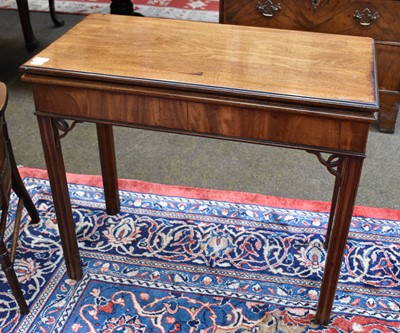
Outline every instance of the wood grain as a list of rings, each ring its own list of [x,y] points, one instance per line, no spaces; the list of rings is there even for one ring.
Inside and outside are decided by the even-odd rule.
[[[370,124],[374,118],[350,113],[329,113],[320,109],[314,110],[303,107],[296,108],[295,106],[285,107],[275,105],[245,106],[241,107],[229,105],[217,100],[202,103],[189,100],[191,96],[174,96],[174,98],[157,98],[142,95],[110,92],[79,88],[43,85],[33,87],[37,112],[64,118],[82,120],[96,120],[113,124],[164,129],[171,131],[195,133],[200,135],[226,137],[248,140],[280,143],[309,149],[313,147],[317,148],[322,146],[326,149],[359,152],[365,152],[366,146],[366,138]]]
[[[281,100],[295,98],[317,103],[328,100],[332,104],[374,104],[376,100],[374,85],[374,41],[367,38],[254,28],[205,23],[107,15],[91,15],[22,67],[25,72],[57,76],[63,76],[144,85],[167,87],[171,89],[181,88],[208,91],[220,94],[239,94],[267,98],[271,95]],[[38,64],[38,59],[46,59],[43,64]]]
[[[400,44],[396,45],[388,45],[376,44],[376,54],[378,70],[378,85],[379,89],[395,91],[400,92]]]

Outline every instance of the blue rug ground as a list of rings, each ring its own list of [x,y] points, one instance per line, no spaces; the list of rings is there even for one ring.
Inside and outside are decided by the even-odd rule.
[[[29,225],[26,215],[21,232],[16,264],[17,272],[31,311],[29,315],[21,317],[4,277],[0,274],[0,332],[138,332],[259,332],[400,332],[400,221],[358,217],[353,220],[330,327],[321,327],[312,323],[318,298],[325,257],[322,246],[329,214],[299,210],[274,208],[265,206],[121,191],[121,213],[115,216],[105,215],[102,188],[80,184],[69,184],[85,277],[79,282],[67,279],[48,180],[27,177],[24,181],[40,213],[41,221],[40,225]],[[6,239],[10,239],[11,227],[6,231]],[[14,195],[12,205],[16,205]]]

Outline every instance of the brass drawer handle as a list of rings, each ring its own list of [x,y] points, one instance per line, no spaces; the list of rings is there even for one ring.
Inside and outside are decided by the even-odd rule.
[[[321,4],[321,0],[311,0],[311,4],[314,10],[318,10],[317,9],[320,5],[327,6],[330,0],[327,0],[323,1],[323,4]]]
[[[320,3],[320,0],[311,0],[311,3],[314,10],[315,10],[319,7]]]
[[[378,12],[372,13],[370,9],[369,8],[365,8],[362,12],[359,12],[357,9],[355,12],[354,17],[358,23],[362,26],[368,26],[372,24],[373,22],[379,18],[379,14]]]
[[[259,2],[257,6],[257,7],[262,14],[262,15],[266,17],[270,17],[274,16],[275,13],[281,9],[281,7],[280,3],[277,3],[276,5],[270,0],[266,0],[263,2]]]

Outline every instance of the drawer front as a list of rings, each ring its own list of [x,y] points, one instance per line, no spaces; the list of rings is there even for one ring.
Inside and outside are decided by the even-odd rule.
[[[342,34],[365,36],[374,38],[381,41],[400,41],[400,1],[354,1],[332,0],[222,0],[220,18],[222,23],[265,27],[284,29],[311,31]]]

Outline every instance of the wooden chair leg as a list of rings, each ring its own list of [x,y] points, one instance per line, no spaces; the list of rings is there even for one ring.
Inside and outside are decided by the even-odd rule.
[[[24,205],[28,212],[31,218],[31,223],[37,223],[41,220],[35,206],[24,185],[20,176],[18,169],[13,152],[12,145],[9,137],[7,124],[4,118],[3,125],[3,130],[8,152],[12,175],[12,188],[18,197],[23,201]]]
[[[20,19],[22,29],[27,50],[31,52],[38,47],[39,43],[34,34],[31,23],[29,9],[28,0],[16,0]],[[54,0],[49,0],[49,8],[51,19],[56,27],[60,27],[64,25],[64,21],[58,18],[55,12],[55,7]]]
[[[8,207],[4,208],[3,208],[1,215],[0,222],[0,239],[3,239],[5,232],[8,213]]]
[[[23,294],[21,288],[11,261],[6,247],[3,240],[0,238],[0,262],[2,269],[5,273],[8,282],[10,286],[14,296],[20,308],[21,314],[29,314],[29,308],[26,302]]]
[[[16,251],[18,243],[19,233],[21,221],[23,204],[23,201],[20,199],[18,203],[15,220],[14,223],[14,230],[13,234],[12,241],[9,253],[11,262],[14,263],[16,254]]]
[[[28,1],[26,0],[16,0],[20,19],[22,29],[24,37],[26,47],[28,51],[32,51],[38,47],[39,43],[36,38],[33,32],[31,24],[29,10]]]
[[[56,27],[60,27],[64,25],[64,21],[59,19],[57,16],[55,12],[55,7],[54,0],[49,0],[49,7],[51,18]]]

